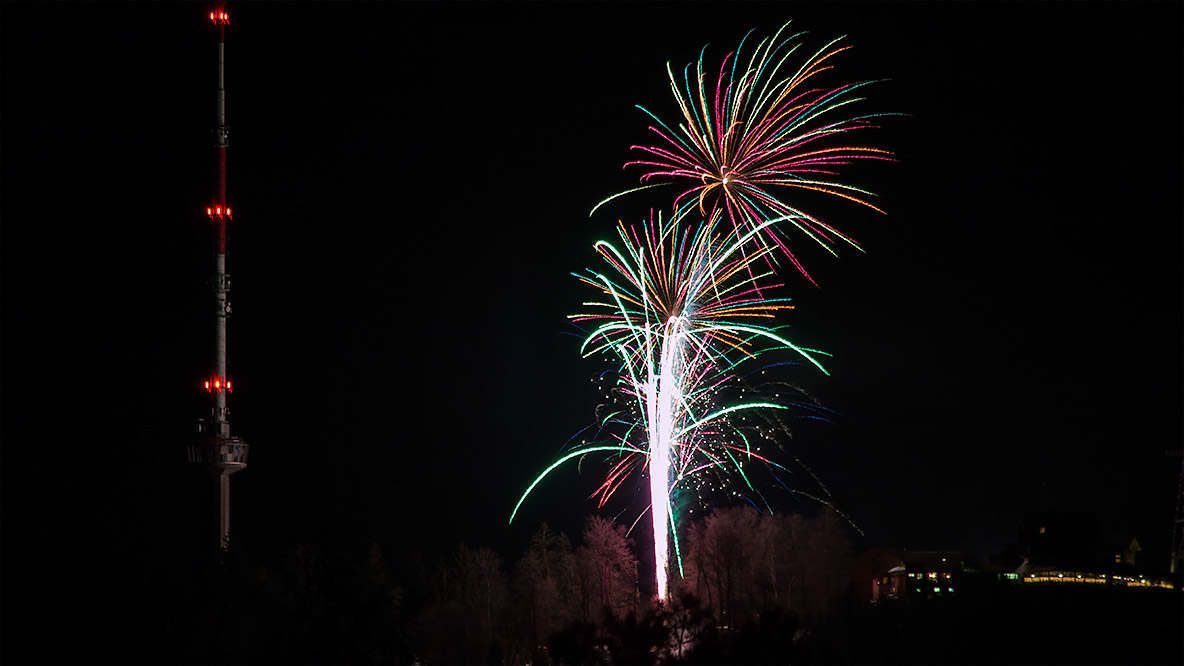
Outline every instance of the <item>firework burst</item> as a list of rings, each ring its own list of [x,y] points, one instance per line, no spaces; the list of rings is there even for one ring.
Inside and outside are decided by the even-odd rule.
[[[668,224],[652,220],[635,228],[619,224],[620,246],[601,240],[594,247],[612,269],[611,275],[589,270],[577,278],[600,291],[604,300],[585,303],[588,312],[570,316],[573,321],[592,328],[582,344],[584,356],[609,356],[620,363],[614,388],[621,408],[602,415],[596,443],[575,447],[539,476],[523,495],[514,513],[540,480],[564,462],[593,453],[611,453],[610,471],[594,494],[602,504],[635,472],[648,468],[650,509],[654,530],[658,597],[665,600],[671,546],[678,547],[671,497],[681,489],[695,493],[724,485],[717,480],[735,476],[754,492],[745,470],[745,465],[777,465],[749,440],[752,432],[768,436],[748,414],[815,406],[798,392],[783,387],[772,396],[758,396],[749,374],[763,370],[768,353],[788,350],[797,358],[825,372],[815,357],[822,353],[800,347],[785,338],[780,327],[767,325],[777,311],[792,308],[786,299],[767,298],[766,293],[777,284],[757,284],[774,276],[760,261],[772,250],[752,240],[773,223],[766,221],[744,231],[720,222],[719,215],[692,228],[678,215]]]
[[[674,208],[680,215],[695,206],[705,219],[721,211],[737,230],[761,230],[756,240],[777,246],[805,277],[812,279],[788,246],[790,229],[795,229],[834,255],[840,242],[859,248],[856,241],[784,198],[795,190],[808,190],[845,199],[881,212],[871,201],[874,193],[837,181],[840,168],[861,160],[892,160],[889,151],[845,143],[851,131],[874,127],[878,118],[888,114],[844,116],[849,107],[863,100],[862,92],[871,80],[831,87],[817,83],[837,55],[847,49],[838,38],[803,59],[802,32],[785,37],[789,23],[770,38],[760,41],[750,54],[744,50],[747,36],[736,51],[725,57],[715,75],[706,71],[704,48],[693,70],[689,63],[679,78],[667,64],[671,90],[683,117],[675,130],[646,108],[638,106],[658,124],[650,127],[659,139],[655,145],[630,147],[648,155],[625,165],[643,167],[642,186],[610,197],[592,209],[627,193],[676,182],[686,187],[675,197]],[[779,224],[764,227],[769,220]]]

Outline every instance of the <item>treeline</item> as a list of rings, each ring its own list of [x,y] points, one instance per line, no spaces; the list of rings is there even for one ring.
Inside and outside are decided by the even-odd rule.
[[[293,543],[253,563],[240,553],[228,562],[195,566],[133,546],[88,554],[85,571],[58,572],[78,579],[78,596],[45,601],[50,627],[70,640],[32,641],[28,635],[9,636],[5,653],[11,662],[232,663],[428,663],[455,664],[702,663],[818,660],[821,632],[843,603],[851,552],[843,521],[828,511],[816,517],[759,514],[752,508],[721,509],[688,526],[680,543],[684,577],[672,576],[673,599],[668,606],[655,605],[649,574],[639,574],[637,548],[621,525],[593,515],[574,539],[541,524],[515,562],[488,548],[461,544],[432,563],[389,546]]]
[[[411,634],[415,658],[429,662],[459,664],[490,663],[548,663],[558,649],[565,662],[573,651],[603,650],[607,632],[625,622],[635,622],[643,606],[639,593],[637,559],[623,527],[596,516],[588,518],[578,547],[573,547],[567,535],[542,525],[532,537],[528,549],[512,567],[506,568],[501,557],[486,547],[474,550],[462,545],[436,569],[431,600],[413,622]],[[586,644],[591,637],[597,645]]]
[[[955,597],[901,601],[863,607],[848,598],[851,549],[847,524],[825,509],[815,516],[761,514],[750,508],[720,509],[685,525],[679,546],[683,576],[672,575],[672,601],[663,607],[653,603],[648,540],[632,543],[623,526],[592,516],[574,538],[541,524],[518,555],[509,560],[490,548],[456,544],[442,556],[424,559],[412,549],[426,546],[415,534],[395,543],[345,539],[297,540],[265,553],[233,549],[230,561],[197,560],[200,547],[139,540],[109,541],[107,529],[90,531],[52,558],[5,557],[4,618],[0,663],[643,664],[657,663],[1182,663],[1180,591],[993,585],[985,578],[965,578]]]
[[[634,547],[621,526],[599,517],[589,518],[575,548],[566,536],[543,525],[532,538],[528,549],[513,567],[503,567],[501,558],[488,549],[473,550],[463,545],[437,569],[431,601],[414,623],[411,636],[416,658],[435,663],[646,663],[729,659],[754,647],[777,661],[795,651],[817,650],[813,634],[838,612],[847,592],[851,552],[844,522],[829,510],[814,518],[761,514],[750,508],[719,509],[689,527],[681,545],[683,577],[673,576],[673,601],[665,607],[654,605],[648,581],[640,580]],[[744,661],[763,658],[761,654],[744,654]]]

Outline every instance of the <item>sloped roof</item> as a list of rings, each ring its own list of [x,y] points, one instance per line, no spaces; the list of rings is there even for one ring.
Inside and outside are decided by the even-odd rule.
[[[907,553],[904,559],[904,563],[909,571],[922,572],[954,572],[961,571],[963,555],[960,551],[917,551]]]

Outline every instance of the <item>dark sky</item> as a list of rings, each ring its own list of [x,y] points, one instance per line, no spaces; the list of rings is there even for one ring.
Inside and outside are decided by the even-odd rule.
[[[751,29],[763,37],[791,18],[814,41],[849,35],[835,80],[879,79],[863,109],[904,113],[870,137],[901,160],[858,174],[889,214],[825,203],[821,214],[864,244],[867,254],[802,251],[821,288],[787,275],[798,308],[787,316],[795,342],[832,352],[831,376],[803,375],[801,382],[840,414],[832,425],[802,427],[790,446],[828,485],[835,503],[869,534],[865,545],[998,551],[1030,510],[1096,511],[1106,529],[1166,549],[1179,477],[1179,460],[1163,457],[1182,442],[1182,4],[1176,3],[348,4],[232,4],[226,51],[233,316],[230,331],[233,426],[252,446],[250,468],[233,481],[235,529],[256,548],[300,538],[377,538],[449,549],[459,540],[513,552],[543,520],[573,531],[592,508],[595,472],[566,469],[539,489],[513,527],[504,524],[520,492],[594,416],[596,362],[581,359],[567,319],[588,294],[569,274],[596,264],[591,242],[611,235],[616,216],[639,220],[656,201],[644,197],[589,220],[591,206],[637,181],[622,165],[648,136],[639,103],[670,119],[674,113],[664,69],[692,61],[705,43],[718,60]],[[214,499],[194,492],[183,469],[184,445],[209,403],[201,385],[213,354],[209,272],[216,39],[202,3],[6,3],[1,4],[3,321],[3,540],[7,561],[79,541],[188,540]],[[805,508],[809,501],[781,495],[782,510]]]

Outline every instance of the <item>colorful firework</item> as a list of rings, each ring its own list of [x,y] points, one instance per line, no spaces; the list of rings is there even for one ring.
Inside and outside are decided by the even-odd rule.
[[[602,416],[599,443],[581,445],[565,454],[533,482],[514,508],[514,514],[539,481],[564,462],[593,453],[611,452],[615,462],[596,493],[602,505],[631,473],[647,467],[659,599],[666,599],[670,546],[678,547],[671,497],[681,489],[699,492],[709,478],[738,477],[755,493],[744,466],[760,463],[777,466],[753,445],[744,431],[760,427],[743,421],[749,413],[812,405],[793,390],[780,390],[770,397],[752,398],[754,384],[747,378],[772,351],[787,350],[825,372],[814,356],[822,353],[799,347],[783,337],[779,327],[747,322],[772,319],[776,311],[791,308],[786,299],[770,299],[764,294],[779,285],[757,283],[774,275],[758,262],[772,250],[752,240],[773,222],[762,222],[744,231],[719,223],[719,214],[693,229],[682,224],[681,214],[668,224],[651,220],[639,229],[619,224],[621,248],[602,240],[594,247],[615,271],[612,277],[591,270],[577,278],[601,291],[607,299],[584,304],[592,310],[571,317],[574,321],[594,326],[582,345],[585,356],[608,355],[620,362],[615,389],[623,398],[624,408]]]
[[[805,59],[791,59],[802,47],[800,32],[783,39],[788,23],[770,38],[761,41],[750,54],[745,54],[744,43],[722,61],[718,73],[709,79],[704,66],[705,47],[692,74],[689,63],[680,78],[667,66],[672,92],[684,118],[677,132],[645,108],[638,106],[658,124],[649,128],[661,138],[656,146],[631,146],[649,155],[624,166],[639,165],[647,170],[639,177],[643,185],[606,199],[592,209],[624,194],[675,182],[689,182],[673,203],[678,215],[695,206],[705,218],[722,211],[736,228],[750,231],[762,228],[757,241],[777,246],[805,277],[812,279],[788,246],[790,228],[796,229],[834,255],[839,241],[860,248],[853,239],[783,198],[785,188],[814,191],[846,199],[883,212],[869,201],[875,194],[836,180],[839,168],[860,160],[892,160],[890,152],[871,147],[843,144],[840,140],[853,130],[871,128],[882,113],[849,117],[841,115],[853,104],[862,101],[861,93],[871,80],[832,87],[815,85],[819,75],[830,69],[833,57],[850,47],[838,46],[839,37]],[[764,229],[763,221],[785,222]]]

